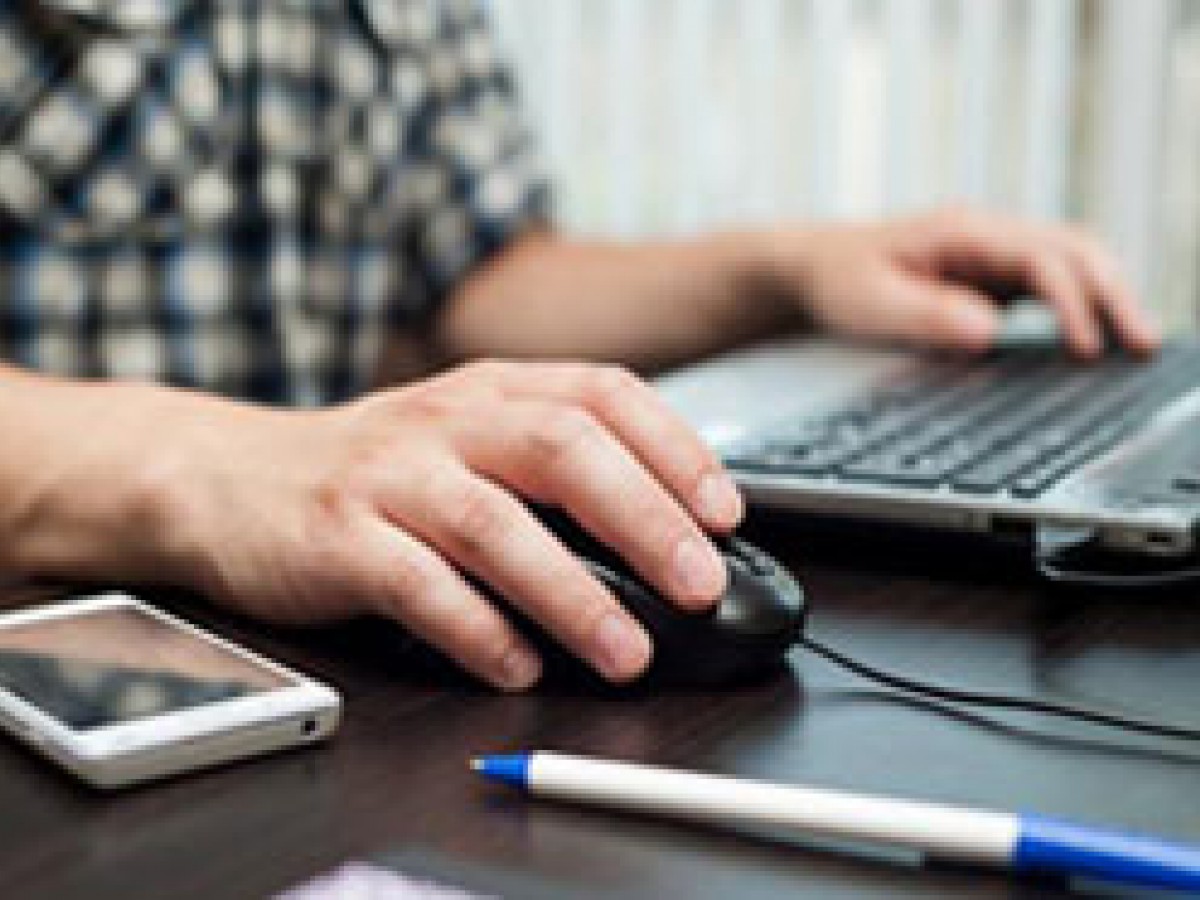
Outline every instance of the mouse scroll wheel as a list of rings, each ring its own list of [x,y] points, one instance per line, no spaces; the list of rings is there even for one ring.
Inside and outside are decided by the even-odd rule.
[[[771,560],[763,554],[759,553],[744,542],[736,538],[727,536],[717,539],[716,543],[718,547],[726,557],[730,566],[746,574],[761,577],[766,577],[774,574],[774,566]]]

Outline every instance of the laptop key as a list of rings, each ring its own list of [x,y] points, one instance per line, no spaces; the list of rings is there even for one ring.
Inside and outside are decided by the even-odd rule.
[[[976,471],[963,473],[952,480],[951,485],[955,490],[966,493],[981,494],[996,493],[1004,486],[1004,479],[991,468],[982,468]]]
[[[829,448],[802,455],[795,455],[783,452],[743,453],[727,456],[723,461],[730,469],[769,474],[782,474],[812,476],[819,476],[832,473],[839,462],[849,457],[853,451],[848,448],[842,448],[836,451]]]
[[[1125,423],[1115,422],[1102,427],[1081,442],[1076,444],[1063,454],[1025,473],[1010,484],[1009,489],[1014,496],[1024,499],[1032,499],[1040,494],[1085,463],[1103,453],[1126,431]]]
[[[868,458],[853,462],[840,468],[838,474],[844,478],[857,481],[867,481],[897,486],[932,487],[942,482],[949,473],[947,467],[935,457],[895,457],[889,456]]]
[[[1172,482],[1172,488],[1179,492],[1187,494],[1195,494],[1200,493],[1200,474],[1192,473],[1186,473],[1175,476]]]
[[[985,463],[963,471],[952,479],[952,486],[958,490],[970,493],[991,493],[999,490],[1018,474],[1036,463],[1047,455],[1048,448],[1036,442],[1030,442],[1010,448],[997,455],[989,457]]]

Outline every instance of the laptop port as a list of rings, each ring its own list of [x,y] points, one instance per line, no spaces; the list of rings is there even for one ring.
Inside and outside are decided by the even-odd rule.
[[[1144,539],[1146,545],[1151,548],[1160,549],[1170,549],[1175,547],[1178,542],[1174,535],[1166,533],[1152,533],[1146,535]]]

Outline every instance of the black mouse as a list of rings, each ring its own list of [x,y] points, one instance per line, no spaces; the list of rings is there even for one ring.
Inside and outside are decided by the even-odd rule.
[[[704,613],[685,612],[665,600],[618,556],[559,511],[535,507],[535,514],[609,589],[650,634],[654,649],[650,668],[631,684],[685,687],[716,687],[740,683],[779,670],[785,653],[800,640],[807,614],[803,591],[782,566],[764,552],[737,538],[718,538],[715,542],[728,564],[728,588],[714,609]],[[487,585],[472,578],[472,583],[495,603],[538,650],[543,660],[543,682],[601,688],[610,687],[590,666],[560,645],[535,622],[515,609]],[[399,647],[374,628],[371,644],[381,639],[390,644],[389,657],[395,661],[398,648],[403,668],[442,677],[456,669],[445,657],[403,632]]]
[[[471,583],[498,606],[538,651],[543,660],[543,681],[604,689],[635,686],[718,687],[739,684],[778,671],[788,650],[801,640],[808,610],[804,592],[784,567],[765,552],[736,537],[717,537],[713,541],[726,560],[729,575],[726,590],[714,608],[702,613],[681,610],[638,576],[616,552],[599,542],[561,511],[539,506],[531,509],[548,529],[559,538],[616,597],[649,634],[654,648],[651,664],[639,678],[622,686],[610,685],[586,663],[553,639],[540,625],[516,609],[488,585],[472,577]],[[375,627],[354,630],[358,648],[371,647],[406,670],[442,678],[460,672],[448,658],[406,632]]]
[[[704,613],[687,612],[673,605],[637,575],[622,558],[558,511],[538,510],[541,519],[554,534],[581,559],[598,580],[608,587],[651,637],[654,649],[650,668],[634,683],[710,687],[740,683],[778,670],[785,653],[801,639],[807,611],[804,593],[793,577],[771,556],[735,536],[714,539],[728,566],[728,587],[714,608]],[[559,645],[530,620],[515,614],[513,618],[542,654],[545,661],[545,678],[599,681],[588,665]]]

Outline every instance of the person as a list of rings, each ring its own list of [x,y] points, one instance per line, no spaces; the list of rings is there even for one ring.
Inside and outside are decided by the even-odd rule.
[[[523,690],[539,679],[540,659],[471,582],[483,579],[612,681],[635,678],[653,653],[645,632],[527,510],[528,500],[563,507],[682,608],[705,608],[723,591],[724,568],[708,535],[734,528],[744,512],[741,496],[715,456],[635,374],[788,328],[814,325],[852,337],[983,351],[997,332],[997,290],[1034,291],[1055,308],[1071,348],[1082,357],[1097,354],[1106,323],[1128,347],[1150,351],[1158,340],[1147,316],[1096,242],[1075,229],[953,209],[885,223],[764,229],[637,245],[574,239],[554,232],[548,191],[480,6],[452,0],[19,0],[0,12],[0,422],[0,571],[6,579],[178,585],[265,620],[313,623],[367,612],[393,618],[499,689]]]

